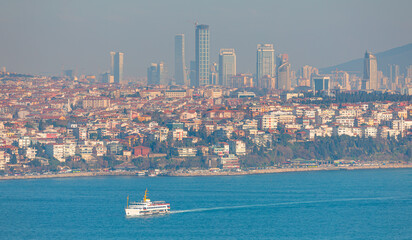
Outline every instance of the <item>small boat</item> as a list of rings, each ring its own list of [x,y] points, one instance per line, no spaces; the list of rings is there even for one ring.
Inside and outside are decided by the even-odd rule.
[[[137,176],[144,176],[147,174],[143,171],[139,171],[138,173],[137,171]]]
[[[144,197],[142,201],[138,202],[131,202],[129,206],[129,195],[127,198],[127,205],[125,209],[125,212],[127,217],[140,216],[150,215],[161,214],[166,214],[170,212],[170,203],[166,203],[163,201],[150,201],[150,199],[146,197],[148,192],[146,188]]]

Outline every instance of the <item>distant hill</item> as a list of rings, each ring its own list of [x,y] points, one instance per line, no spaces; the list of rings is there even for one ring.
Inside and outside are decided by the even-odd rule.
[[[406,45],[388,50],[383,52],[377,53],[371,53],[376,56],[378,65],[378,70],[383,71],[384,74],[387,75],[387,68],[388,64],[394,64],[399,65],[400,69],[400,74],[404,74],[406,66],[412,65],[412,43]],[[320,69],[320,73],[330,73],[336,69],[344,71],[357,71],[362,74],[363,72],[363,57],[358,59],[353,60],[337,65]],[[358,55],[363,56],[365,52],[363,52]]]

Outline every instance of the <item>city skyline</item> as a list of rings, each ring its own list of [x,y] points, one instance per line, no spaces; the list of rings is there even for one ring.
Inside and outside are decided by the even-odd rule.
[[[288,53],[291,60],[292,69],[298,69],[305,64],[320,68],[329,66],[362,56],[366,48],[375,53],[408,43],[412,37],[411,31],[405,31],[412,17],[407,13],[412,3],[405,1],[398,1],[396,5],[384,2],[366,1],[358,2],[354,1],[319,3],[321,2],[299,2],[297,9],[293,3],[267,2],[262,4],[239,1],[235,6],[226,2],[222,3],[220,8],[211,3],[201,11],[196,7],[201,3],[189,3],[181,9],[182,13],[179,17],[170,14],[178,7],[169,2],[149,3],[130,3],[128,9],[110,2],[102,6],[96,6],[93,1],[80,2],[76,1],[49,4],[45,1],[15,3],[14,1],[3,4],[0,18],[5,24],[0,25],[0,30],[4,33],[0,57],[0,66],[6,66],[9,71],[58,75],[64,69],[76,69],[79,74],[96,74],[108,71],[110,67],[104,59],[105,54],[114,49],[127,53],[127,60],[125,67],[125,76],[141,77],[146,75],[146,66],[152,62],[164,61],[168,66],[173,66],[173,36],[179,33],[185,33],[187,63],[194,59],[194,38],[193,25],[196,20],[212,27],[210,57],[211,62],[217,62],[219,48],[235,48],[237,55],[238,72],[254,73],[254,46],[262,42],[271,43],[281,53]],[[159,9],[159,19],[154,21],[142,21],[148,18],[146,10]],[[237,14],[219,12],[230,5]],[[320,14],[330,21],[319,21]],[[365,26],[370,21],[374,22],[373,27]],[[284,19],[288,19],[288,24],[280,24]],[[25,45],[22,39],[31,39]],[[269,14],[269,9],[275,9],[273,14]],[[260,21],[265,15],[268,21]],[[339,9],[339,14],[335,14],[334,9]],[[186,9],[196,9],[191,12]],[[53,22],[53,27],[48,22]]]
[[[158,239],[411,239],[412,214],[406,214],[412,207],[412,62],[411,0],[294,0],[290,1],[270,0],[139,1],[127,0],[0,0],[0,174],[1,190],[0,239],[48,239],[77,237],[89,239],[147,238]],[[144,191],[143,200],[135,196]]]

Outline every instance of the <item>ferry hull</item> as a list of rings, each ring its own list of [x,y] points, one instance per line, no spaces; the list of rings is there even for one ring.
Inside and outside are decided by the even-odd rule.
[[[166,210],[146,211],[138,209],[127,209],[126,207],[125,212],[127,217],[145,216],[150,215],[165,214],[169,213],[169,210]]]

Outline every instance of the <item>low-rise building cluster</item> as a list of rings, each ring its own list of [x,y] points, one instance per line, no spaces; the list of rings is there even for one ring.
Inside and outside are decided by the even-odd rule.
[[[255,146],[259,147],[270,148],[279,135],[285,134],[290,136],[291,141],[312,141],[319,137],[326,137],[346,135],[351,137],[368,138],[395,138],[410,137],[412,126],[412,104],[408,102],[380,102],[329,104],[309,104],[293,100],[306,98],[303,93],[292,93],[288,95],[274,91],[264,95],[237,89],[211,87],[192,88],[173,86],[155,86],[95,84],[80,80],[75,82],[66,79],[37,77],[11,78],[1,79],[0,98],[0,171],[10,167],[23,169],[36,159],[42,165],[47,165],[50,158],[62,162],[70,161],[75,162],[82,161],[95,164],[113,159],[119,162],[130,162],[138,158],[167,158],[182,162],[199,157],[208,168],[236,169],[240,167],[239,159],[250,153]]]

